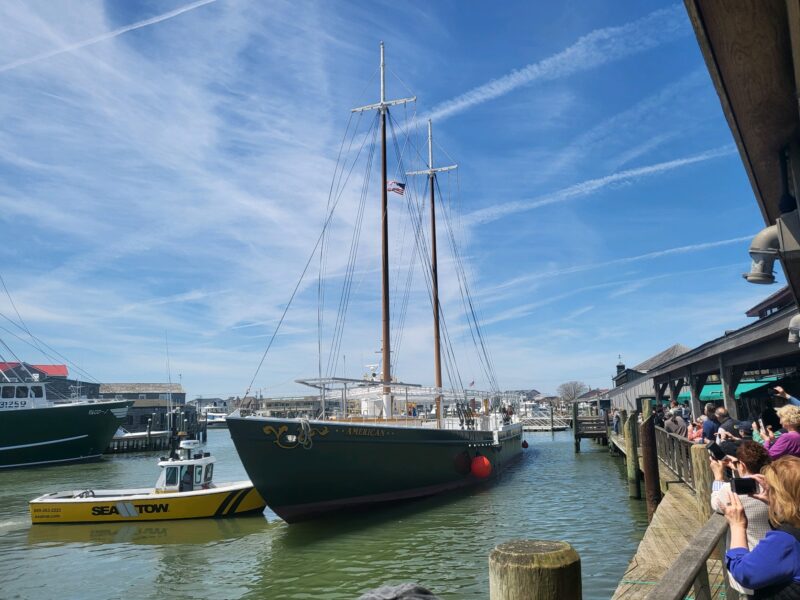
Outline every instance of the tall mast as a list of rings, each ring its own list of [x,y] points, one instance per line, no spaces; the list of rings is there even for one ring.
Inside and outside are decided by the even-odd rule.
[[[434,363],[436,396],[435,401],[436,405],[437,425],[441,427],[442,374],[441,368],[440,333],[440,310],[438,286],[438,269],[435,200],[435,191],[436,173],[456,169],[458,165],[453,165],[445,167],[434,168],[433,163],[432,140],[432,122],[428,120],[428,170],[410,172],[406,175],[427,175],[429,179],[431,216],[431,260],[432,296],[434,339]]]
[[[383,391],[383,415],[387,420],[391,415],[391,354],[390,331],[389,292],[388,214],[387,169],[386,136],[386,118],[389,107],[410,102],[417,101],[415,97],[387,101],[385,95],[385,76],[384,43],[380,41],[380,99],[379,103],[352,109],[352,112],[361,112],[369,110],[376,110],[380,111],[381,131],[382,179],[381,194],[382,216],[381,238],[382,243],[382,380],[384,384]]]

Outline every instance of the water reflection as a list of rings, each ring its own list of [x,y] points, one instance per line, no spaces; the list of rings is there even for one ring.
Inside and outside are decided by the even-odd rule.
[[[272,525],[261,515],[224,519],[207,519],[168,521],[153,521],[145,523],[57,524],[34,525],[30,527],[27,539],[29,545],[48,544],[124,544],[147,545],[204,544],[240,539],[253,534],[265,532]]]

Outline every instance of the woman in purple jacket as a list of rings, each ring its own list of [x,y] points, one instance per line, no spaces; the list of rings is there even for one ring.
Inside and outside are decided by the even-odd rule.
[[[776,410],[780,420],[781,425],[787,432],[776,438],[774,434],[771,430],[767,430],[764,446],[773,460],[785,456],[795,456],[800,457],[800,425],[800,407],[788,404]]]
[[[755,476],[762,483],[763,493],[753,496],[767,502],[770,521],[774,528],[750,552],[747,541],[747,519],[737,494],[730,494],[725,509],[725,515],[730,525],[730,547],[726,554],[726,567],[737,582],[755,591],[754,599],[791,599],[800,598],[800,458],[786,456],[763,468],[763,476]]]

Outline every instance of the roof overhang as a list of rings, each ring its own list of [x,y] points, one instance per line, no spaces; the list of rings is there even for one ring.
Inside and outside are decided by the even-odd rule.
[[[717,0],[684,0],[696,36],[765,223],[771,226],[779,215],[778,203],[781,195],[780,152],[797,134],[800,121],[796,83],[800,61],[800,0],[739,0],[732,2]],[[800,298],[800,260],[780,261],[796,301]]]

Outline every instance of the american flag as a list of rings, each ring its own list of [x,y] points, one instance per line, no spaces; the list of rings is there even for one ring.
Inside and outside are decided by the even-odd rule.
[[[400,195],[404,195],[406,184],[396,181],[387,181],[387,191],[396,193]]]

